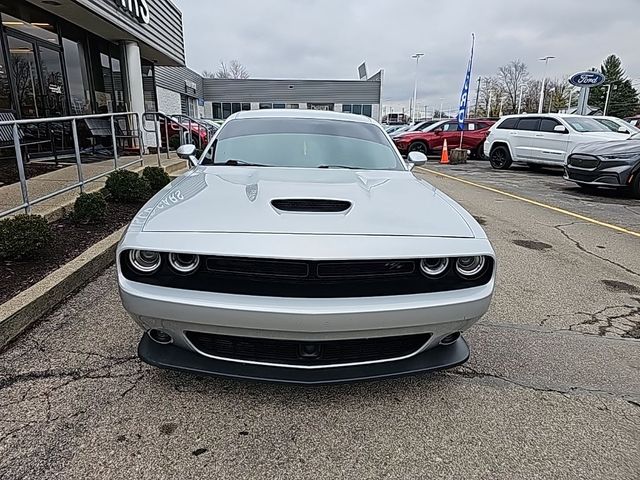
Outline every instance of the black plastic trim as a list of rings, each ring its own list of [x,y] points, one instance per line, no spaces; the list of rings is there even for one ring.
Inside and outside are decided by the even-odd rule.
[[[139,343],[138,354],[142,361],[155,367],[189,372],[194,374],[236,378],[244,380],[279,383],[311,385],[334,384],[373,380],[418,374],[433,371],[452,368],[466,362],[470,354],[469,347],[462,337],[449,346],[438,346],[408,359],[353,367],[344,367],[320,369],[300,369],[280,367],[272,367],[217,360],[206,357],[195,352],[172,345],[158,345],[145,334]]]

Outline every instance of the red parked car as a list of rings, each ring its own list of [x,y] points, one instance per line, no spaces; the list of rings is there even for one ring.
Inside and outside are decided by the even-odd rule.
[[[458,129],[458,121],[449,119],[434,124],[423,131],[404,133],[392,139],[401,153],[405,155],[412,151],[417,151],[427,155],[441,153],[445,139],[449,149],[458,148],[460,144],[461,133]],[[483,144],[488,134],[489,128],[496,122],[492,120],[468,119],[464,124],[464,131],[462,147],[471,151],[473,157],[478,158],[482,157]]]

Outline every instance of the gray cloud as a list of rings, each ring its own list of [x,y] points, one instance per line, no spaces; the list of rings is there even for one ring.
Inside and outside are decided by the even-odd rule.
[[[412,94],[415,66],[410,56],[417,51],[426,53],[419,70],[419,104],[434,106],[457,104],[469,54],[471,32],[475,32],[477,40],[474,78],[493,74],[499,66],[517,57],[528,64],[533,76],[543,76],[543,64],[536,59],[546,54],[559,57],[550,63],[549,76],[561,77],[582,69],[598,66],[607,55],[615,53],[621,57],[628,73],[632,78],[640,80],[640,58],[637,54],[640,38],[637,29],[640,7],[638,0],[618,0],[612,5],[581,0],[539,0],[532,2],[497,0],[444,2],[368,0],[237,0],[230,2],[214,2],[199,0],[174,0],[183,12],[188,64],[194,70],[214,70],[220,60],[238,59],[246,65],[253,78],[356,78],[358,65],[366,59],[370,73],[385,68],[384,104],[406,105]]]

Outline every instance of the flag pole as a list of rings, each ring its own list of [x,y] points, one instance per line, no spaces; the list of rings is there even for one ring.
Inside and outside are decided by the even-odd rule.
[[[460,142],[459,149],[462,149],[464,133],[464,123],[468,113],[468,99],[470,86],[470,82],[472,71],[475,42],[475,33],[472,33],[472,40],[471,53],[462,93],[458,116],[458,125],[460,132]]]

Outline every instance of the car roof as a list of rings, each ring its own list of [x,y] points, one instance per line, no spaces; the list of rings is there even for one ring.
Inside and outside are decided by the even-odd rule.
[[[316,119],[342,121],[347,121],[357,123],[363,123],[372,124],[377,123],[367,116],[338,112],[301,109],[265,109],[261,110],[251,110],[238,112],[229,117],[229,120],[242,119],[269,118],[287,118]]]

